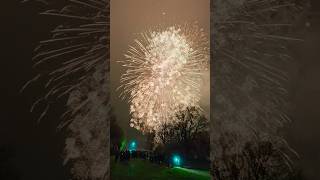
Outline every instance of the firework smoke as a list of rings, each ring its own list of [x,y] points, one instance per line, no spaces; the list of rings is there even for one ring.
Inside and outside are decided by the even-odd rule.
[[[293,179],[288,177],[292,175],[293,163],[292,159],[298,157],[279,133],[281,128],[286,127],[290,120],[288,116],[290,109],[289,95],[290,89],[290,72],[293,67],[294,61],[290,56],[292,52],[288,49],[290,43],[302,41],[293,34],[295,26],[303,11],[304,2],[291,0],[276,1],[272,0],[217,0],[212,3],[211,33],[213,41],[211,41],[213,63],[211,63],[211,78],[212,82],[211,91],[216,93],[211,98],[211,156],[213,164],[212,173],[215,179]],[[252,161],[259,161],[260,165],[253,165]],[[268,155],[263,155],[262,151],[270,151]],[[261,171],[258,166],[263,167]],[[265,161],[262,159],[270,159]]]
[[[34,102],[31,111],[44,106],[45,108],[40,116],[39,120],[43,119],[59,97],[67,99],[66,107],[66,111],[62,116],[63,120],[59,127],[67,132],[64,157],[65,159],[64,164],[68,164],[72,175],[72,179],[109,179],[109,123],[108,119],[110,114],[109,91],[109,36],[109,6],[110,1],[104,0],[67,0],[62,7],[56,7],[59,3],[50,0],[42,2],[55,9],[46,10],[42,15],[47,15],[55,17],[62,22],[51,33],[52,37],[47,40],[41,41],[36,49],[36,54],[33,59],[35,60],[34,68],[39,74],[32,80],[27,83],[23,88],[24,89],[31,85],[36,81],[45,82],[43,86],[45,95],[37,95],[39,99]]]
[[[174,26],[144,33],[141,35],[141,39],[135,39],[135,45],[130,46],[124,60],[120,61],[126,69],[126,73],[122,75],[121,80],[122,98],[127,97],[130,105],[131,121],[130,126],[142,131],[153,131],[157,132],[163,124],[174,124],[177,120],[174,113],[192,106],[200,109],[200,90],[204,72],[208,69],[209,55],[208,41],[204,32],[195,25],[191,27],[186,26]]]

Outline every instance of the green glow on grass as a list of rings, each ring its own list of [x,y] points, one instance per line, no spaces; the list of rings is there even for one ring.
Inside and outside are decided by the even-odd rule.
[[[175,169],[179,170],[186,173],[190,173],[201,176],[210,178],[211,177],[208,171],[204,171],[198,170],[190,169],[179,167],[175,167]]]

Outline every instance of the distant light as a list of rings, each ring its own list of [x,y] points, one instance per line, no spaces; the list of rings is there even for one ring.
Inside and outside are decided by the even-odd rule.
[[[182,160],[180,156],[176,154],[172,156],[172,162],[174,167],[178,167],[181,166],[182,162]]]
[[[121,143],[120,147],[120,151],[124,151],[126,146],[126,140],[124,139]]]
[[[129,151],[136,151],[137,147],[137,142],[134,140],[132,140],[129,144],[129,148],[128,146]]]

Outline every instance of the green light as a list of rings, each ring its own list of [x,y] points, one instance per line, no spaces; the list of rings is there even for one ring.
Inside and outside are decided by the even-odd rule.
[[[178,155],[174,155],[173,154],[172,159],[173,166],[177,167],[181,166],[182,161],[180,156]]]
[[[124,139],[121,143],[120,147],[120,151],[124,151],[126,146],[126,140]]]

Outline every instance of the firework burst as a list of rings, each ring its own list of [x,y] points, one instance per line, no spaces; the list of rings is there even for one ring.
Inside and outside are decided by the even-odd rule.
[[[196,25],[190,27],[186,26],[173,26],[143,33],[140,39],[136,39],[134,45],[129,47],[127,54],[125,54],[125,60],[119,62],[126,68],[126,72],[122,76],[120,89],[122,89],[121,97],[129,99],[131,118],[130,126],[142,131],[157,131],[164,123],[169,124],[174,124],[177,120],[174,114],[179,110],[192,106],[201,109],[199,104],[200,100],[200,89],[204,71],[208,70],[209,54],[208,41],[203,30]]]

